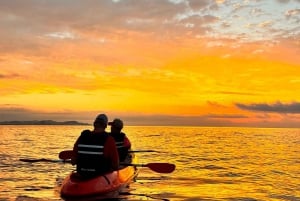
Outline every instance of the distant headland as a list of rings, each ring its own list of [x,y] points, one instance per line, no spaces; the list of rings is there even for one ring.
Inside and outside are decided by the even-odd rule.
[[[88,123],[84,123],[76,121],[67,121],[59,122],[51,120],[34,120],[32,121],[4,121],[0,122],[0,125],[89,125]]]

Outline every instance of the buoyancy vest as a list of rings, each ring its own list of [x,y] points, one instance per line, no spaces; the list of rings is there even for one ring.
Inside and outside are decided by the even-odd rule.
[[[86,177],[92,177],[110,171],[110,161],[104,157],[104,147],[106,140],[108,136],[108,133],[93,133],[89,130],[86,130],[81,133],[81,135],[78,140],[78,144],[77,163],[76,169],[79,174]]]
[[[121,132],[122,133],[111,133],[111,136],[114,138],[118,152],[120,161],[124,161],[126,159],[128,152],[128,148],[123,146],[125,145],[124,144],[125,134]]]

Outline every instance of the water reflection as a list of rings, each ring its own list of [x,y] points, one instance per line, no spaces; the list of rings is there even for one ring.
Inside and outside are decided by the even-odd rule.
[[[215,200],[229,201],[269,200],[273,201],[284,200],[300,200],[300,190],[299,186],[300,178],[299,160],[300,150],[300,129],[270,129],[248,128],[215,128],[183,127],[125,127],[125,131],[130,138],[135,150],[154,150],[160,152],[146,153],[136,153],[139,157],[139,163],[160,162],[176,163],[176,170],[171,174],[162,174],[156,173],[147,168],[141,168],[136,182],[132,183],[129,188],[112,200],[126,201],[141,200],[199,201],[204,200],[210,201]],[[25,163],[18,160],[21,158],[42,158],[57,159],[58,152],[72,148],[74,141],[82,130],[87,128],[80,126],[0,126],[1,139],[0,144],[0,200],[35,201],[62,201],[59,192],[61,181],[75,168],[69,164],[57,163]]]

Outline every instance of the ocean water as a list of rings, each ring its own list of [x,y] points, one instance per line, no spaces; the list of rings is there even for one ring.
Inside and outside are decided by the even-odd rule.
[[[146,167],[140,169],[136,182],[132,183],[116,200],[130,201],[137,200],[194,201],[202,200],[209,201],[221,200],[226,201],[245,201],[266,200],[277,201],[281,200],[292,201],[300,201],[300,129],[274,128],[239,128],[205,127],[132,127],[123,128],[131,140],[134,150],[156,150],[155,154],[150,152],[138,153],[139,163],[162,162],[167,162],[176,164],[176,170],[170,174],[160,174],[152,171]],[[39,201],[44,201],[64,200],[58,195],[61,182],[74,168],[71,164],[45,162],[37,163],[28,163],[18,160],[21,158],[40,159],[40,158],[57,159],[59,151],[71,149],[75,140],[83,129],[93,129],[88,126],[0,126],[0,201],[12,200]]]

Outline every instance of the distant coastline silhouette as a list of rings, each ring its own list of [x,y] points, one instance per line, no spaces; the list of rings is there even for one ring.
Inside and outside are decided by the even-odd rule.
[[[34,120],[32,121],[4,121],[0,122],[0,125],[89,125],[88,123],[84,123],[76,121],[65,121],[61,122],[50,120]]]

